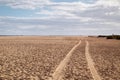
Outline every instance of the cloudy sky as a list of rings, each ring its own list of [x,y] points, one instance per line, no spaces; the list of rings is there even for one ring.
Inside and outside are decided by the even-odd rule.
[[[120,0],[0,0],[0,35],[89,35],[108,34],[120,34]]]

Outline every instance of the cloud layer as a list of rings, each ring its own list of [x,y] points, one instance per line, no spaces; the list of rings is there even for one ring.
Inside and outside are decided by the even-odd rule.
[[[1,5],[10,7],[14,9],[20,10],[24,9],[25,10],[35,10],[34,14],[30,14],[36,16],[28,17],[22,16],[18,17],[10,16],[1,16],[0,19],[0,32],[1,30],[0,34],[20,34],[25,35],[23,34],[34,35],[77,35],[88,35],[107,34],[120,34],[120,1],[118,0],[94,0],[94,2],[92,3],[87,3],[79,1],[69,2],[54,2],[50,0],[0,0],[0,3]],[[91,1],[93,0],[88,0]]]

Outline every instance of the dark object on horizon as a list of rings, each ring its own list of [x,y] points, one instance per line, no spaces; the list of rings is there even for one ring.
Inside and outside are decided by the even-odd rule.
[[[108,36],[102,35],[97,36],[100,37],[106,37]]]
[[[97,37],[106,37],[106,39],[115,39],[120,40],[120,35],[100,35]]]

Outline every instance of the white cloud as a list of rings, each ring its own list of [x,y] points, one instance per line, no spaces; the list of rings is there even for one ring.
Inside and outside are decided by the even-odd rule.
[[[119,6],[120,8],[120,0],[98,0],[96,3],[96,5],[99,5],[105,7],[114,7]]]
[[[108,16],[115,15],[115,12],[108,12],[104,14]]]
[[[120,18],[119,12],[120,14],[120,1],[118,0],[99,0],[97,1],[93,4],[88,4],[80,2],[71,2],[73,3],[68,2],[54,3],[55,4],[51,3],[51,5],[49,7],[50,10],[42,10],[39,12],[36,13],[39,14],[44,14],[48,16],[49,17],[61,17],[75,19],[81,19],[81,21],[88,21],[92,20],[92,21],[101,19],[110,20],[114,20],[112,21],[118,20],[119,16]]]
[[[4,5],[2,4],[9,6],[13,8],[27,9],[35,9],[40,7],[40,8],[44,6],[45,4],[49,4],[50,1],[48,0],[0,0],[0,4]]]
[[[35,15],[42,15],[39,17],[33,17],[29,18],[21,17],[9,17],[11,16],[5,17],[0,17],[0,25],[4,27],[1,28],[9,26],[11,28],[16,27],[16,29],[25,30],[42,30],[47,32],[52,31],[60,31],[64,33],[64,31],[71,31],[71,33],[77,31],[77,32],[90,31],[100,32],[109,30],[109,32],[110,34],[110,31],[115,30],[112,32],[118,32],[116,31],[120,30],[120,9],[120,1],[118,0],[98,0],[94,3],[89,4],[78,1],[79,2],[53,2],[49,0],[4,0],[0,0],[0,4],[4,4],[13,8],[28,9],[34,9],[41,8],[40,11],[35,12]],[[48,9],[43,8],[41,7],[45,7]],[[43,14],[44,16],[44,17],[42,16]]]
[[[20,29],[26,30],[29,29],[35,29],[33,28],[44,30],[45,29],[49,29],[50,27],[51,26],[42,25],[38,24],[40,25],[25,25],[23,24],[19,26],[16,26]]]

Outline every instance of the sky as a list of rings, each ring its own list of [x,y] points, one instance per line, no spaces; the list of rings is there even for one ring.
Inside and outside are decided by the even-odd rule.
[[[105,35],[116,34],[120,34],[120,0],[0,0],[0,35]]]

